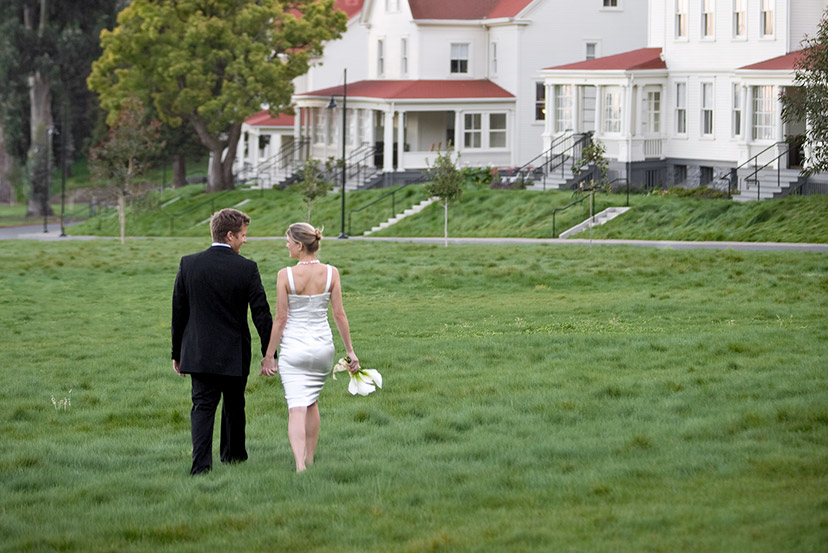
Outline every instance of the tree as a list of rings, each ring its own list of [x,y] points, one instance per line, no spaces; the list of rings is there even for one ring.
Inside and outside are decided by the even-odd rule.
[[[98,39],[101,28],[112,25],[119,0],[0,0],[0,75],[0,125],[4,129],[6,153],[14,158],[20,166],[32,165],[36,152],[50,151],[61,156],[71,156],[91,133],[91,116],[95,110],[89,108],[91,96],[84,83],[92,60],[97,57]],[[69,106],[71,112],[68,118],[71,124],[60,130],[68,141],[66,151],[55,150],[45,143],[55,137],[53,112],[62,105]],[[43,208],[49,204],[41,201],[50,191],[41,189],[48,184],[48,178],[32,181],[27,212],[32,215],[43,215]]]
[[[452,156],[453,151],[450,143],[445,154],[439,151],[433,166],[429,167],[428,176],[430,180],[424,187],[429,196],[435,196],[442,200],[444,205],[444,234],[445,246],[448,247],[448,206],[450,201],[460,201],[462,194],[462,184],[464,180],[464,174],[457,168]]]
[[[305,204],[307,205],[307,222],[311,222],[311,212],[313,204],[315,200],[327,194],[332,188],[331,183],[322,176],[320,165],[318,160],[314,159],[309,159],[305,161],[302,170],[302,180],[298,181],[295,185],[301,190]],[[329,161],[326,165],[331,165]]]
[[[233,188],[232,167],[244,119],[268,104],[272,115],[289,110],[294,78],[307,72],[312,57],[321,55],[324,42],[338,38],[345,29],[347,15],[333,8],[334,0],[260,0],[255,2],[238,0],[135,0],[118,15],[118,25],[112,32],[104,31],[101,36],[103,54],[94,64],[88,82],[90,88],[99,94],[102,106],[114,118],[125,98],[134,95],[153,105],[164,122],[174,126],[187,122],[212,154],[208,190]]]
[[[112,127],[106,140],[92,149],[89,157],[91,173],[94,180],[108,184],[117,190],[121,243],[125,243],[126,209],[126,199],[131,193],[136,180],[143,174],[148,166],[147,160],[151,159],[164,145],[159,139],[161,123],[156,120],[146,121],[146,114],[143,104],[135,98],[127,100]]]
[[[608,193],[610,185],[607,178],[609,169],[609,162],[605,156],[606,152],[606,147],[600,141],[590,138],[589,144],[582,149],[581,157],[573,164],[572,171],[575,176],[580,176],[587,167],[591,171],[589,186],[586,187],[587,190],[602,190]],[[595,176],[595,169],[600,173],[600,179],[596,181]],[[579,187],[584,190],[583,182]]]
[[[783,119],[787,121],[798,121],[807,120],[805,142],[808,146],[809,152],[803,174],[808,175],[828,171],[828,111],[824,108],[828,102],[828,9],[826,11],[814,37],[806,37],[802,44],[803,49],[795,65],[794,83],[798,88],[789,89],[781,95]]]

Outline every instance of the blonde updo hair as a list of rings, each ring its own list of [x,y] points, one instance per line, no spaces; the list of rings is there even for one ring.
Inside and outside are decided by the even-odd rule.
[[[318,229],[307,223],[303,222],[291,224],[285,235],[297,243],[301,243],[306,251],[310,253],[314,253],[319,249],[322,236],[322,230]]]

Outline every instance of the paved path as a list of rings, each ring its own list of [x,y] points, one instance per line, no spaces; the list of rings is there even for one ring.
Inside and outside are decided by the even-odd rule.
[[[782,243],[766,242],[660,241],[607,239],[603,240],[575,239],[490,238],[448,238],[449,244],[544,244],[567,245],[593,245],[597,246],[618,245],[677,249],[727,249],[740,250],[828,252],[828,244],[804,243]],[[74,240],[118,239],[114,237],[82,236],[72,236],[60,237],[60,224],[49,224],[47,233],[43,233],[43,225],[0,228],[0,240],[23,239],[46,241]],[[348,240],[374,242],[402,242],[436,244],[444,244],[444,238],[430,237],[419,238],[365,237],[350,237]],[[250,237],[249,240],[284,240],[283,235],[274,237]],[[127,237],[132,240],[137,237]]]

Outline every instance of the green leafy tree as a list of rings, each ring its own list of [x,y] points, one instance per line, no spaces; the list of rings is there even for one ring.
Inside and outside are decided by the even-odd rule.
[[[295,184],[301,190],[304,201],[307,207],[307,222],[311,222],[311,213],[314,202],[319,198],[327,194],[332,188],[331,183],[323,177],[319,161],[315,159],[309,159],[305,161],[302,170],[302,179]]]
[[[460,201],[462,196],[462,185],[465,179],[463,172],[456,167],[456,159],[452,159],[453,150],[450,143],[445,153],[439,151],[433,166],[429,167],[428,176],[430,181],[425,186],[426,193],[430,196],[435,196],[442,200],[444,207],[444,236],[445,246],[448,246],[448,206],[451,201]],[[459,153],[455,158],[459,161]]]
[[[807,120],[808,124],[806,129],[805,140],[809,150],[803,174],[808,175],[828,171],[828,112],[825,108],[828,103],[828,9],[818,26],[816,36],[806,37],[802,44],[803,49],[795,65],[794,83],[797,88],[789,89],[781,96],[783,120],[795,122]]]
[[[307,72],[311,59],[321,54],[325,42],[339,37],[345,29],[348,16],[334,8],[334,0],[210,0],[135,0],[118,15],[118,25],[112,32],[104,31],[101,36],[103,54],[94,64],[88,81],[90,88],[99,94],[102,107],[114,118],[125,98],[134,95],[153,105],[164,122],[174,126],[187,122],[212,154],[208,190],[233,188],[232,168],[243,121],[266,104],[274,114],[289,110],[294,78]]]
[[[581,189],[609,191],[608,173],[609,169],[609,162],[606,156],[606,147],[600,141],[592,139],[587,146],[583,147],[581,158],[573,164],[572,171],[575,176],[579,176],[588,168],[597,168],[600,177],[597,181],[593,176],[586,187],[581,184]]]
[[[34,166],[34,157],[42,157],[43,150],[71,158],[91,133],[95,116],[92,97],[85,84],[91,62],[99,55],[98,39],[101,29],[113,25],[119,0],[0,0],[0,121],[5,137],[6,154],[14,158],[20,166]],[[30,171],[30,194],[28,200],[28,214],[41,216],[45,205],[42,198],[50,192],[41,188],[49,183],[47,179],[33,179]],[[51,148],[47,142],[57,136],[54,124],[61,120],[60,133],[66,146],[65,150]],[[68,124],[62,124],[63,118],[53,116],[60,106],[68,106]]]
[[[121,242],[125,243],[126,209],[126,199],[133,191],[134,186],[149,166],[148,160],[152,159],[164,145],[159,139],[161,123],[156,120],[146,121],[146,111],[141,101],[134,98],[126,101],[118,117],[113,124],[106,140],[92,149],[89,157],[92,179],[103,183],[115,190],[117,194]]]

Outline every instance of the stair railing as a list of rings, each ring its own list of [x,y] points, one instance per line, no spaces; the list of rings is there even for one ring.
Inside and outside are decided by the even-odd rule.
[[[552,141],[549,148],[545,150],[520,167],[514,172],[514,176],[518,179],[524,180],[528,177],[530,172],[539,170],[543,171],[543,179],[544,191],[546,184],[546,177],[550,171],[545,170],[549,165],[550,161],[553,157],[554,150],[559,148],[574,136],[571,131],[571,129],[567,129],[564,134]],[[537,167],[533,166],[541,158],[545,160]]]
[[[416,180],[404,184],[395,189],[388,192],[376,199],[358,208],[350,210],[348,213],[348,234],[352,235],[351,228],[352,214],[360,212],[374,205],[390,196],[391,198],[391,217],[396,216],[396,201],[395,197],[396,193],[411,185],[420,184],[428,180],[426,176],[423,176]]]
[[[776,156],[760,167],[758,167],[758,162],[753,172],[744,179],[745,183],[754,182],[757,184],[757,200],[760,200],[761,182],[758,177],[758,173],[771,165],[776,161],[777,177],[777,187],[781,188],[781,165],[780,158],[789,154],[795,147],[783,141],[775,144],[772,146],[777,146],[781,144],[788,144],[788,148],[787,148]],[[767,147],[763,152],[768,150]]]
[[[215,213],[215,202],[230,193],[229,189],[216,193],[210,194],[210,197],[201,202],[188,207],[178,212],[174,213],[167,212],[163,207],[158,210],[170,218],[170,229],[171,233],[174,232],[174,227],[175,219],[183,215],[190,213],[203,206],[209,204],[210,206],[210,214]]]

